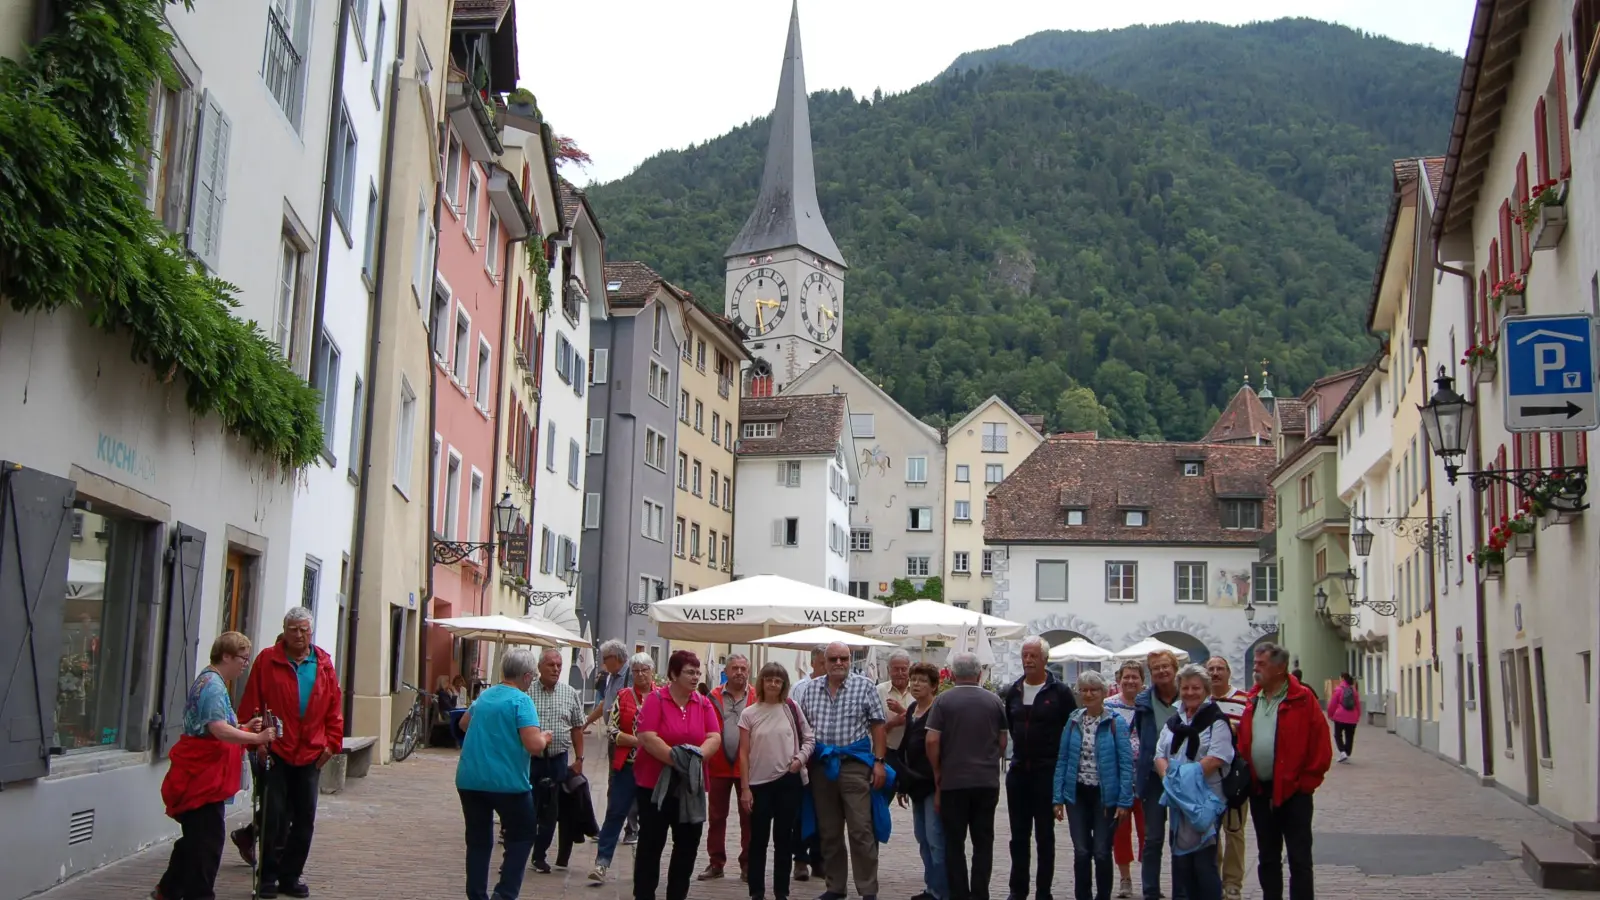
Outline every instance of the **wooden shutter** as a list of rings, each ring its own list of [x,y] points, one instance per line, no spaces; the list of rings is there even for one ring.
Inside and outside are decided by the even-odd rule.
[[[1525,207],[1530,198],[1530,189],[1527,154],[1523,153],[1519,158],[1516,168],[1515,198],[1519,211]],[[1524,225],[1518,224],[1516,228],[1518,235],[1517,246],[1520,250],[1520,262],[1519,271],[1526,274],[1529,268],[1531,259],[1531,233]]]
[[[1564,464],[1563,432],[1551,432],[1549,436],[1550,460],[1552,468],[1561,468]]]
[[[1478,283],[1477,312],[1478,320],[1477,325],[1478,339],[1479,343],[1487,343],[1492,333],[1489,326],[1488,291],[1487,273],[1480,268]]]
[[[1524,444],[1525,435],[1516,433],[1513,437],[1512,446],[1512,468],[1521,469],[1526,467]],[[1513,490],[1511,498],[1519,509],[1524,499],[1522,488],[1518,487]],[[1505,511],[1509,513],[1510,507]]]
[[[161,707],[158,721],[159,753],[166,755],[182,734],[184,709],[189,688],[198,673],[199,631],[206,534],[180,521],[175,527],[167,559],[169,565],[168,592],[164,614]]]
[[[1535,173],[1539,183],[1549,180],[1550,166],[1548,132],[1548,120],[1545,97],[1539,97],[1536,102],[1534,112],[1535,166]]]
[[[594,385],[605,384],[609,382],[609,350],[605,348],[596,348],[592,350],[591,381]]]
[[[227,169],[231,136],[231,122],[208,90],[201,104],[200,121],[198,125],[199,141],[196,151],[195,178],[187,246],[213,274],[217,269],[221,240],[221,223],[226,200]]]
[[[1571,157],[1569,128],[1570,124],[1568,108],[1567,81],[1565,71],[1565,58],[1561,41],[1559,38],[1555,47],[1554,77],[1557,87],[1558,139],[1559,158],[1558,177],[1566,180],[1571,174]]]
[[[772,533],[772,546],[784,546],[785,542],[785,520],[781,518],[773,520]]]
[[[1502,201],[1499,211],[1499,232],[1500,270],[1503,278],[1510,278],[1517,271],[1512,229],[1513,225],[1510,202],[1509,198]]]
[[[603,452],[605,436],[605,418],[591,418],[589,420],[587,441],[588,445],[587,452],[591,455],[598,455]]]
[[[49,759],[56,747],[55,720],[75,482],[8,462],[0,462],[0,784],[43,777],[49,773]]]

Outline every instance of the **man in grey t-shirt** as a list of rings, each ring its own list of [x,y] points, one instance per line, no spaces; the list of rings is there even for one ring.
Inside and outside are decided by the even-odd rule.
[[[993,859],[994,821],[1000,790],[1000,763],[1005,751],[1007,735],[1004,705],[998,696],[979,685],[982,668],[975,653],[957,653],[951,663],[953,687],[939,696],[928,714],[927,754],[935,777],[936,796],[945,838],[945,858],[950,900],[988,900]],[[972,864],[969,876],[964,844],[970,830],[972,841]]]

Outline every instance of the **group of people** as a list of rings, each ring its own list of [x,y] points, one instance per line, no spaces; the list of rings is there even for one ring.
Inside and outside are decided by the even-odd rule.
[[[167,814],[179,823],[182,835],[173,845],[167,867],[150,900],[213,900],[215,881],[227,840],[226,811],[244,785],[246,747],[251,750],[249,764],[256,803],[251,822],[230,835],[244,861],[255,869],[257,898],[309,897],[311,892],[302,878],[313,840],[321,769],[342,750],[344,733],[343,694],[330,656],[312,642],[314,614],[297,606],[287,612],[279,639],[251,660],[251,641],[240,632],[226,632],[214,640],[207,665],[194,680],[186,696],[181,737],[168,751],[170,765],[161,789]],[[237,708],[251,717],[241,724],[229,687],[248,671]]]

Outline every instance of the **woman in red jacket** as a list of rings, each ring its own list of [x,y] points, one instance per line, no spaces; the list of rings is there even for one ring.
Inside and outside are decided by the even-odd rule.
[[[260,717],[240,728],[229,698],[227,683],[241,676],[250,662],[250,639],[238,632],[225,632],[213,642],[208,665],[189,688],[185,704],[183,734],[169,752],[170,767],[161,788],[166,814],[179,822],[183,835],[174,843],[166,870],[152,896],[153,900],[212,900],[225,839],[225,807],[241,788],[243,746],[264,746],[276,736],[272,728],[263,729]]]

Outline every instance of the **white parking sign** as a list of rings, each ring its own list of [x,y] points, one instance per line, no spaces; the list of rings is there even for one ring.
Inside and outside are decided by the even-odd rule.
[[[1500,342],[1505,383],[1504,427],[1510,432],[1585,431],[1600,428],[1600,393],[1597,389],[1594,319],[1586,315],[1558,316],[1511,316],[1503,321]]]

